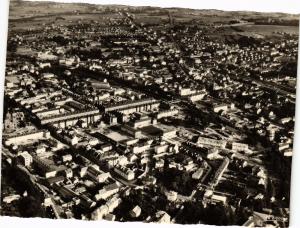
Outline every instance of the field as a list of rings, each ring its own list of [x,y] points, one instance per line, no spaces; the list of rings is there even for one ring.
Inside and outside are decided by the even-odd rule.
[[[121,16],[117,13],[120,11],[126,11],[135,14],[137,22],[143,22],[147,21],[150,23],[158,23],[162,20],[169,20],[169,12],[175,20],[179,22],[198,21],[203,21],[206,23],[226,23],[232,20],[247,20],[249,19],[254,20],[277,19],[280,21],[287,22],[294,20],[299,20],[299,15],[286,14],[282,13],[267,13],[249,12],[245,11],[235,12],[215,10],[204,10],[184,9],[172,8],[142,7],[136,7],[117,5],[98,5],[74,3],[35,2],[25,1],[27,2],[12,0],[10,2],[10,9],[9,18],[11,22],[21,22],[17,19],[21,19],[24,24],[26,20],[34,21],[38,20],[42,23],[53,21],[58,17],[63,17],[67,21],[80,20],[78,19],[87,20],[96,20],[105,22],[109,18],[115,19]]]
[[[37,29],[42,27],[46,25],[50,25],[54,24],[59,25],[68,25],[76,23],[79,21],[82,21],[92,23],[97,22],[101,25],[106,25],[112,21],[120,19],[121,17],[119,14],[115,13],[104,14],[98,13],[66,13],[62,15],[52,15],[36,16],[24,19],[10,19],[10,23],[11,27],[9,27],[13,30],[25,30],[29,28],[32,29]]]
[[[271,25],[246,25],[245,26],[241,26],[237,27],[239,28],[245,32],[253,32],[262,35],[267,35],[265,36],[271,35],[274,33],[282,32],[292,34],[298,34],[299,32],[299,27],[295,26],[289,26]]]

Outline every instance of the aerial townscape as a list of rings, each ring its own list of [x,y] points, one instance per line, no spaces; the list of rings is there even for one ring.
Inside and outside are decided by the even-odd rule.
[[[294,131],[297,64],[299,29],[299,15],[279,13],[237,12],[175,8],[139,7],[116,5],[99,5],[67,3],[11,1],[10,5],[5,84],[1,161],[1,215],[23,217],[38,217],[60,219],[103,220],[124,222],[135,221],[150,223],[237,225],[248,227],[289,227],[290,182]]]

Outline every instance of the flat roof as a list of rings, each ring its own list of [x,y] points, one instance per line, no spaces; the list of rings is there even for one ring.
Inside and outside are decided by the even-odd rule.
[[[120,132],[113,131],[109,133],[106,135],[106,136],[111,139],[117,142],[124,141],[122,140],[127,140],[128,138],[127,136],[119,133]]]

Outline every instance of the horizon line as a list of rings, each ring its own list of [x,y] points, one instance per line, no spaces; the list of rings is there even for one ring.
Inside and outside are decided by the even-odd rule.
[[[300,4],[297,4],[297,0],[273,1],[275,0],[243,0],[243,3],[239,0],[212,0],[203,2],[201,1],[195,2],[195,0],[184,0],[186,1],[178,0],[145,0],[141,1],[137,0],[11,0],[11,2],[47,2],[75,4],[81,4],[104,5],[115,5],[133,7],[149,7],[172,8],[198,10],[210,10],[250,12],[263,13],[282,13],[287,14],[300,15]]]

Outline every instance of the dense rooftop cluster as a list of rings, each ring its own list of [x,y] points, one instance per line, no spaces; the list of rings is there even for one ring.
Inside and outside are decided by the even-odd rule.
[[[203,22],[199,24],[176,17],[162,9],[160,13],[166,17],[158,23],[142,20],[145,15],[156,15],[149,9],[143,13],[122,9],[102,12],[107,23],[95,20],[85,21],[85,14],[78,21],[61,17],[29,30],[11,27],[8,40],[8,52],[5,85],[5,107],[2,158],[4,180],[8,181],[7,186],[2,184],[3,213],[13,215],[24,213],[21,205],[30,203],[33,209],[23,215],[56,218],[97,219],[170,223],[201,223],[221,225],[272,226],[283,227],[288,226],[290,173],[294,130],[295,90],[298,35],[280,30],[283,26],[265,36],[254,30],[262,29],[253,21],[241,19],[228,22]],[[253,27],[254,32],[244,32],[244,28]]]

